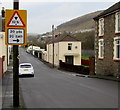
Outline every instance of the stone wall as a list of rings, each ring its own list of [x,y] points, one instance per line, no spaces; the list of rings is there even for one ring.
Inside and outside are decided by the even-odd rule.
[[[98,37],[98,21],[96,21],[96,28],[95,43],[95,64],[96,68],[95,69],[95,73],[101,75],[112,75],[116,76],[116,74],[120,74],[119,71],[119,67],[120,69],[119,65],[120,61],[114,61],[113,58],[114,52],[113,54],[114,50],[113,47],[114,47],[113,43],[114,41],[114,37],[116,36],[120,36],[120,34],[115,34],[115,14],[111,14],[113,15],[106,16],[104,19],[104,36],[100,37],[99,35]],[[98,56],[98,40],[102,38],[103,40],[104,38],[104,57],[103,59],[99,59]]]

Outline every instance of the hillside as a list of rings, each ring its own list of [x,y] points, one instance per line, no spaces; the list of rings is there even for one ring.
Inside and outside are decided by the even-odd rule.
[[[62,25],[57,26],[57,28],[56,32],[61,32],[59,31],[64,32],[64,31],[71,32],[80,31],[88,29],[92,29],[96,26],[95,25],[93,18],[102,12],[103,11],[99,11],[95,12],[88,14],[85,15],[74,19],[65,23],[61,24]]]
[[[57,29],[55,29],[55,35],[59,34],[61,31],[61,34],[66,35],[66,34],[70,34],[74,37],[81,41],[82,43],[82,50],[94,50],[94,36],[95,32],[94,34],[95,23],[93,19],[96,16],[102,12],[103,11],[99,11],[91,13],[90,13],[86,15],[79,17],[67,22],[62,24],[58,26],[57,25]],[[51,39],[47,37],[41,37],[44,36],[50,36],[51,34],[51,32],[47,33],[49,32],[45,33],[42,35],[34,35],[32,34],[28,35],[28,39],[30,42],[31,40],[33,44],[36,45],[41,46],[39,47],[45,48],[45,44]]]
[[[82,50],[94,50],[94,38],[95,34],[94,31],[95,27],[95,23],[93,19],[96,16],[102,12],[103,11],[99,11],[91,13],[90,13],[83,16],[81,16],[72,20],[69,21],[58,26],[57,25],[57,29],[55,31],[56,33],[54,34],[57,34],[61,32],[61,34],[70,34],[82,42]]]

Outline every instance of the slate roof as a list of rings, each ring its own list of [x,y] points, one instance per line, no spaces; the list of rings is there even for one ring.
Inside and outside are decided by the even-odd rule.
[[[79,41],[79,40],[69,35],[63,36],[59,35],[54,38],[54,43],[64,41],[69,41],[67,42],[72,41]],[[53,43],[52,39],[51,41],[48,42],[48,44]]]
[[[92,19],[96,20],[100,18],[105,17],[114,13],[120,10],[120,1],[118,2],[112,6],[101,13]]]

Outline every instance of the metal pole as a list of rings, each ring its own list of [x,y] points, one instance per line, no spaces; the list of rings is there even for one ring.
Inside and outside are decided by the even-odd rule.
[[[53,44],[53,69],[54,67],[54,25],[52,25],[52,32]]]
[[[13,106],[15,107],[19,107],[19,74],[18,76],[19,72],[19,61],[18,56],[19,54],[18,45],[13,45]],[[13,9],[19,10],[19,0],[14,0],[13,5]]]

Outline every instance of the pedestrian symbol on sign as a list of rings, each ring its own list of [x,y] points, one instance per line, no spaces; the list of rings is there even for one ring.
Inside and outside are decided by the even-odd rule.
[[[13,15],[7,25],[9,27],[25,27],[25,25],[18,13],[16,10]]]

